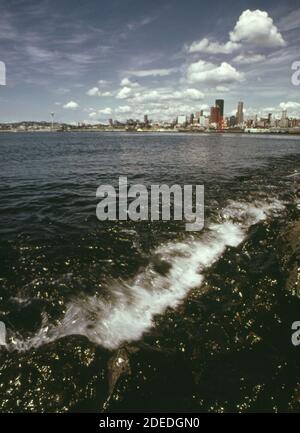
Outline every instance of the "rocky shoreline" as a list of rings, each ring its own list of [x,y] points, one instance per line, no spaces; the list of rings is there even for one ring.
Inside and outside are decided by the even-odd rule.
[[[249,412],[283,412],[300,410],[300,349],[291,344],[291,324],[300,319],[300,223],[297,210],[292,210],[292,221],[287,225],[282,221],[265,222],[251,228],[249,235],[245,242],[237,248],[228,248],[223,257],[207,273],[205,287],[193,290],[178,311],[169,310],[163,317],[156,317],[156,327],[139,342],[125,345],[114,353],[95,346],[86,339],[78,336],[68,337],[26,353],[0,351],[0,412],[90,412],[136,411]]]
[[[281,251],[281,254],[279,254],[279,259],[281,266],[282,271],[286,273],[286,283],[285,287],[289,292],[291,294],[300,298],[300,221],[298,220],[289,224],[287,230],[280,236],[279,241],[279,251]]]

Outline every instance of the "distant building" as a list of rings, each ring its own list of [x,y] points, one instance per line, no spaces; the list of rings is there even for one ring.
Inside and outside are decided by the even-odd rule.
[[[208,120],[210,119],[208,119],[204,116],[203,115],[199,117],[199,123],[201,127],[205,128],[209,126],[208,124]]]
[[[258,116],[256,115],[254,116],[253,125],[255,127],[257,127],[258,123]]]
[[[218,126],[220,124],[221,118],[220,113],[220,109],[217,105],[216,107],[211,107],[210,114],[210,124],[212,124]]]
[[[236,126],[237,122],[236,116],[231,116],[229,120],[229,126],[232,127]]]
[[[272,113],[269,113],[268,116],[268,124],[271,125],[272,123]]]
[[[237,113],[236,117],[237,119],[237,123],[238,125],[242,125],[244,122],[244,103],[240,101],[239,103],[238,101]]]
[[[181,126],[182,126],[186,125],[187,121],[187,119],[186,115],[179,115],[177,118],[177,124]]]
[[[214,106],[219,107],[220,112],[220,116],[222,120],[224,117],[224,100],[222,99],[217,99]]]
[[[287,115],[287,111],[285,109],[282,113],[282,117],[281,118],[280,123],[279,123],[281,128],[288,128],[289,126],[289,120]]]

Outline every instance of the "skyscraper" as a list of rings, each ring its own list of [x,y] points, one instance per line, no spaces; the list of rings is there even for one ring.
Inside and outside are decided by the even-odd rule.
[[[240,101],[239,103],[238,101],[237,114],[236,116],[237,120],[237,124],[239,125],[243,124],[244,120],[244,103]]]
[[[224,100],[222,99],[217,99],[215,103],[216,107],[219,107],[221,119],[222,118],[223,120],[224,116]]]
[[[210,116],[210,123],[212,124],[216,124],[218,127],[220,123],[220,118],[221,118],[220,114],[220,110],[219,106],[215,106],[217,107],[211,107]]]
[[[268,116],[268,124],[271,125],[272,121],[272,113],[269,113]]]
[[[281,128],[287,128],[289,125],[289,120],[287,114],[287,110],[285,110],[282,112],[282,116],[281,119],[279,123]]]

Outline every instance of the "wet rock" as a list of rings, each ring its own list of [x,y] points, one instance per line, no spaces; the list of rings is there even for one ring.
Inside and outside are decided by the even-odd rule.
[[[294,390],[290,404],[290,410],[295,412],[299,413],[300,409],[300,384],[298,384]]]
[[[289,292],[291,294],[296,296],[300,299],[300,221],[296,221],[289,225],[289,226],[280,237],[278,241],[278,256],[280,261],[280,265],[286,276],[285,287]]]
[[[109,396],[111,395],[114,389],[116,384],[121,377],[125,375],[131,376],[130,355],[134,353],[140,349],[128,346],[124,346],[126,347],[121,348],[112,356],[108,362],[107,371],[108,369],[108,382],[109,386],[108,390],[109,392]]]
[[[130,377],[132,373],[131,362],[131,355],[138,351],[139,349],[135,347],[127,345],[127,346],[122,347],[115,352],[108,361],[107,366],[107,371],[106,373],[108,385],[108,396],[104,404],[103,403],[102,411],[109,409],[111,397],[115,399],[115,400],[119,400],[120,395],[120,390],[122,387],[122,383],[119,390],[118,384],[123,380],[123,389],[125,383],[130,380]]]
[[[1,378],[0,389],[0,412],[66,412],[74,410],[79,411],[98,409],[99,401],[104,401],[107,395],[107,388],[105,382],[105,369],[107,354],[93,345],[85,337],[71,336],[60,340],[37,349],[22,353],[14,352],[10,353],[2,349],[0,353],[0,374]]]
[[[169,350],[165,348],[161,350],[155,347],[143,343],[139,343],[134,346],[128,346],[119,350],[109,362],[110,368],[110,386],[114,383],[114,388],[110,397],[102,409],[105,411],[111,412],[126,411],[136,412],[159,411],[182,411],[191,409],[191,395],[193,387],[192,376],[189,366],[186,362],[182,352]]]

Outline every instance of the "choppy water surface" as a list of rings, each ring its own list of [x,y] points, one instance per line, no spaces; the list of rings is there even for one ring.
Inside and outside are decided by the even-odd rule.
[[[288,395],[285,389],[275,402],[273,390],[266,391],[269,382],[274,382],[273,368],[283,368],[286,353],[280,361],[273,355],[274,349],[263,335],[268,327],[272,335],[275,329],[268,316],[278,317],[278,299],[275,289],[280,287],[280,276],[276,274],[276,263],[266,264],[272,256],[272,242],[276,232],[297,214],[296,200],[300,171],[300,138],[276,136],[160,134],[36,133],[36,134],[0,134],[0,318],[7,326],[7,347],[1,350],[2,363],[0,383],[2,410],[30,411],[101,410],[141,410],[162,408],[172,410],[279,410],[288,406]],[[182,222],[105,222],[96,220],[96,189],[101,183],[117,186],[120,175],[126,175],[131,184],[205,184],[206,226],[201,233],[186,233]],[[253,358],[253,338],[259,349],[273,356],[267,363],[257,364],[260,354]],[[234,384],[230,393],[218,376],[223,368]],[[284,386],[293,381],[291,376],[281,378]],[[66,370],[66,364],[70,370],[58,376],[55,369]],[[118,359],[128,368],[118,368]],[[168,373],[164,384],[159,378]],[[185,378],[183,385],[177,374]],[[57,359],[55,366],[49,359]],[[179,381],[176,388],[174,378]]]

